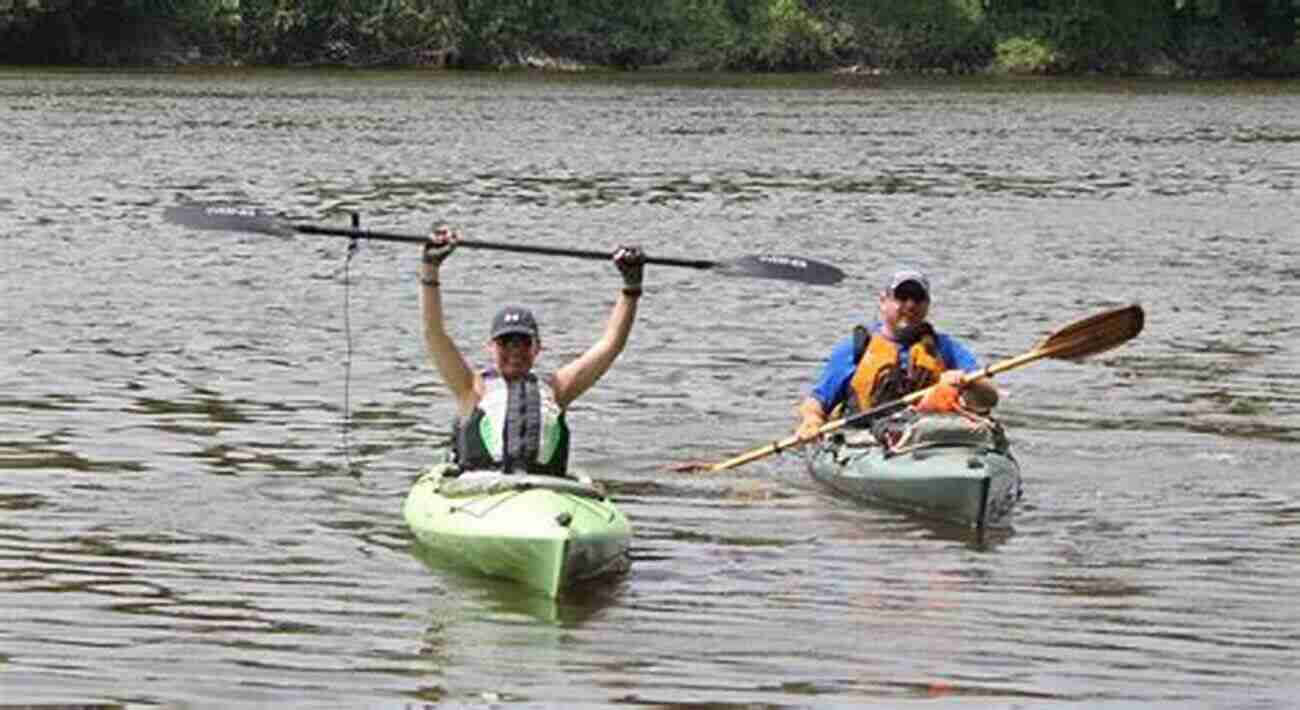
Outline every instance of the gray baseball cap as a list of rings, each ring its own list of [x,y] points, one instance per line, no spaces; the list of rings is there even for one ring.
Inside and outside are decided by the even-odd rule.
[[[506,335],[517,334],[527,335],[533,339],[538,339],[538,327],[536,319],[529,309],[508,304],[497,313],[492,322],[490,338],[495,339]]]
[[[891,274],[885,288],[886,292],[892,295],[898,287],[908,282],[913,282],[920,286],[925,293],[927,298],[931,296],[930,284],[928,279],[924,273],[918,270],[910,268],[900,268]]]

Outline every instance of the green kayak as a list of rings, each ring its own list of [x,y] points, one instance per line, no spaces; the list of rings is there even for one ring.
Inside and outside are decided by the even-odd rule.
[[[869,437],[849,438],[837,437],[812,450],[807,466],[813,478],[833,491],[854,500],[908,510],[922,516],[976,529],[1005,526],[1022,492],[1020,469],[1000,428],[990,422],[980,425],[955,416],[927,416],[916,421],[890,446],[882,446]]]
[[[626,518],[600,489],[586,479],[479,471],[460,472],[452,464],[436,464],[416,480],[405,500],[402,513],[419,543],[438,555],[484,575],[512,579],[553,598],[569,586],[586,580],[619,574],[628,570],[631,528]]]

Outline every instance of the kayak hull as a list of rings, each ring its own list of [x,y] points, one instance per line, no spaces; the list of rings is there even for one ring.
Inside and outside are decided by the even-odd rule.
[[[418,543],[452,562],[486,576],[511,579],[553,599],[567,588],[584,581],[624,573],[630,564],[631,525],[614,504],[595,487],[575,479],[550,476],[508,475],[491,472],[468,472],[455,477],[446,475],[456,469],[438,464],[418,478],[404,501],[403,514]]]
[[[909,511],[921,516],[971,528],[1003,527],[1009,524],[1012,512],[1021,495],[1022,482],[1019,465],[1009,452],[957,444],[929,446],[893,453],[879,446],[854,446],[833,442],[819,447],[810,456],[808,466],[812,478],[837,493],[859,502],[878,504]]]

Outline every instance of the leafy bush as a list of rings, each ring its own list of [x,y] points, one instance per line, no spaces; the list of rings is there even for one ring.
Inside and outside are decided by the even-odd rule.
[[[833,57],[835,42],[827,24],[812,15],[796,0],[773,0],[758,28],[756,58],[760,67],[779,70],[788,69],[815,68],[826,66]]]
[[[1013,74],[1049,74],[1059,60],[1059,54],[1047,41],[1039,38],[1021,37],[1014,37],[999,41],[995,47],[994,69]]]
[[[447,3],[440,0],[239,0],[234,44],[239,55],[255,63],[290,64],[309,64],[328,63],[358,65],[422,63],[446,47],[453,31]]]
[[[1043,71],[1074,73],[1090,72],[1129,73],[1142,71],[1159,55],[1170,31],[1169,19],[1172,6],[1159,0],[1094,0],[1087,2],[1072,0],[1046,0],[1033,3],[1004,3],[990,18],[990,28],[1000,42],[1033,37],[1045,43],[1055,54]],[[1007,49],[1013,56],[1028,49],[1014,44]],[[1032,52],[1022,57],[1032,59]]]
[[[711,30],[707,33],[694,33],[695,50],[716,66],[733,69],[769,71],[787,71],[823,68],[832,64],[846,36],[836,24],[827,21],[810,10],[799,0],[734,0],[730,2],[716,2],[715,11],[704,15]]]
[[[854,30],[850,60],[870,66],[908,71],[923,71],[936,69],[958,73],[973,71],[984,67],[992,58],[992,44],[984,22],[985,12],[980,0],[870,0],[865,2],[843,3],[842,12]]]

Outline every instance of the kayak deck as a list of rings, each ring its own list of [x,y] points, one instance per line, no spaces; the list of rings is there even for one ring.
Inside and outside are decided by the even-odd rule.
[[[419,543],[463,566],[484,575],[514,580],[552,598],[566,588],[585,580],[622,573],[628,569],[631,526],[623,515],[603,493],[590,484],[573,478],[471,471],[452,478],[453,467],[439,463],[416,480],[404,502],[403,515]]]
[[[860,502],[886,505],[930,518],[977,529],[1006,525],[1021,494],[1022,484],[1019,465],[1002,440],[1001,445],[991,446],[987,438],[951,428],[927,440],[923,437],[900,449],[833,441],[814,449],[808,461],[808,469],[814,479],[833,491]]]

